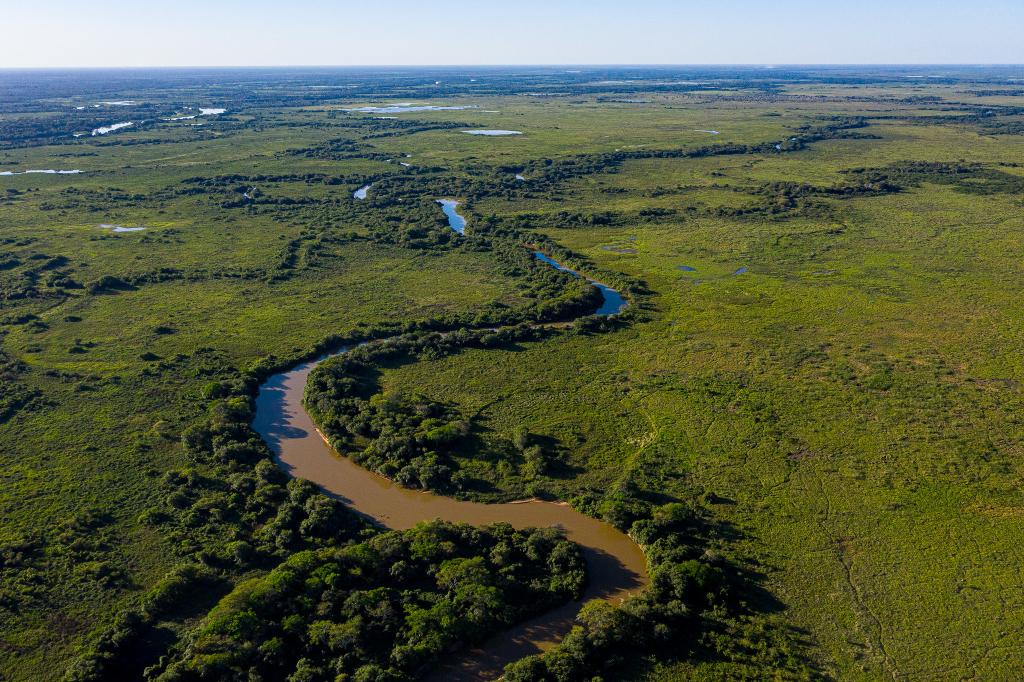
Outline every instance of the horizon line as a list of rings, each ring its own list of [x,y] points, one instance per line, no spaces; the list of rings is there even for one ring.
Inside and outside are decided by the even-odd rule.
[[[711,67],[755,68],[767,71],[784,68],[858,67],[973,68],[1008,67],[1024,68],[1024,62],[971,62],[949,63],[921,62],[807,62],[792,63],[778,62],[710,62],[678,63],[596,63],[568,63],[485,63],[419,64],[238,64],[229,65],[221,64],[119,65],[0,66],[0,71],[83,70],[196,69],[284,69],[295,68],[318,69],[395,69],[506,68],[560,68],[571,67],[594,68],[680,68]]]

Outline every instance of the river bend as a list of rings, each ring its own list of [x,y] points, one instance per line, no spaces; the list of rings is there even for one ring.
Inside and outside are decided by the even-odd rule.
[[[496,679],[506,663],[555,645],[568,631],[584,601],[602,598],[616,603],[642,589],[647,583],[646,560],[640,548],[626,535],[606,523],[578,512],[566,504],[536,500],[499,504],[489,504],[457,500],[427,492],[406,489],[336,453],[325,440],[302,405],[308,375],[327,356],[270,377],[259,389],[253,428],[263,436],[273,452],[278,465],[291,476],[309,480],[369,519],[389,529],[405,530],[423,521],[436,519],[480,525],[506,522],[517,528],[555,526],[563,529],[567,537],[581,546],[588,568],[588,586],[581,602],[572,602],[497,635],[476,648],[454,654],[428,679],[457,681]],[[627,304],[618,291],[599,285],[605,299],[597,314],[616,314]],[[448,218],[464,230],[465,219],[457,215],[454,202],[445,206]],[[559,269],[568,269],[539,252],[537,257]]]

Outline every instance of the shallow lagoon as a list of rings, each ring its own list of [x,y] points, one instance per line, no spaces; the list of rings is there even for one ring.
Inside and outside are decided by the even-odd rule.
[[[457,208],[460,202],[454,200],[446,199],[437,201],[441,205],[443,211],[448,218],[451,229],[459,234],[465,234],[465,228],[467,223],[466,218],[457,213]]]
[[[466,130],[460,131],[466,134],[481,136],[515,136],[524,134],[520,131],[508,130],[495,130],[484,129],[480,130]]]
[[[198,114],[184,115],[165,118],[161,120],[172,122],[176,121],[191,120],[199,117],[200,116],[209,116],[222,114],[226,112],[226,109],[222,108],[200,108]],[[186,107],[186,109],[191,109],[191,107]]]
[[[133,126],[134,122],[128,121],[130,122],[122,122],[98,128],[91,131],[91,136],[104,135],[122,129]]]
[[[141,226],[135,227],[126,227],[121,225],[111,224],[101,224],[100,228],[109,230],[115,233],[126,233],[143,231],[147,228]]]
[[[66,175],[80,174],[84,172],[80,170],[52,170],[54,169],[38,170],[33,169],[19,172],[15,171],[6,171],[0,172],[0,176],[12,176],[32,174],[43,174]]]

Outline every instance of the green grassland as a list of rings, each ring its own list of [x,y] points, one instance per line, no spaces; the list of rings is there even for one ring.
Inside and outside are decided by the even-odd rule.
[[[128,602],[154,585],[178,560],[171,539],[138,518],[167,495],[158,479],[186,461],[178,436],[207,412],[202,387],[268,358],[298,354],[330,335],[501,304],[522,306],[524,282],[505,271],[489,251],[456,247],[412,248],[380,237],[404,224],[384,215],[430,216],[431,205],[375,196],[356,203],[350,193],[367,182],[438,184],[480,177],[480,168],[533,168],[586,155],[631,154],[615,166],[552,182],[531,176],[516,190],[468,199],[469,233],[490,217],[512,226],[524,221],[598,270],[643,282],[649,290],[636,323],[604,334],[564,334],[507,349],[475,350],[388,368],[381,385],[454,403],[484,441],[505,442],[524,426],[560,464],[543,476],[521,475],[515,453],[488,463],[465,452],[464,466],[508,495],[543,494],[569,501],[632,488],[657,501],[699,500],[717,530],[708,547],[758,575],[762,592],[741,597],[754,606],[734,659],[649,660],[627,675],[649,680],[769,678],[775,663],[758,645],[787,631],[797,655],[817,675],[839,679],[1013,679],[1024,647],[1024,592],[1021,585],[1022,443],[1024,198],[1020,191],[971,191],[970,182],[926,178],[889,193],[820,197],[772,215],[736,211],[765,203],[765,183],[841,186],[856,168],[878,169],[909,162],[972,163],[1024,178],[1024,135],[996,134],[973,121],[939,122],[946,104],[1021,106],[1022,97],[970,95],[978,86],[888,82],[863,85],[791,84],[775,92],[738,88],[687,93],[605,94],[448,96],[417,100],[479,108],[400,115],[431,129],[409,132],[343,110],[369,103],[412,101],[405,92],[358,100],[240,105],[198,127],[166,122],[68,143],[0,149],[0,169],[77,168],[83,175],[0,177],[1,288],[0,357],[13,409],[0,420],[0,570],[12,569],[0,593],[0,679],[59,679],[73,656]],[[835,117],[863,117],[862,137],[819,140],[795,151],[641,159],[642,152],[778,143]],[[88,509],[111,514],[82,552],[61,543],[63,530]],[[361,145],[356,152],[318,158],[291,153],[342,138]],[[614,215],[614,224],[567,225],[561,212]],[[460,126],[522,130],[518,137],[473,137]],[[18,543],[40,536],[41,558],[18,559]],[[262,200],[236,205],[242,186],[259,188]],[[146,226],[146,231],[114,234],[101,225]],[[193,180],[238,177],[211,189]]]
[[[1019,579],[1020,445],[1020,277],[1021,195],[968,196],[944,186],[926,185],[898,195],[837,202],[835,221],[798,219],[771,223],[713,219],[611,229],[547,230],[550,236],[601,266],[642,278],[654,290],[655,320],[595,339],[553,340],[512,354],[474,353],[397,370],[385,378],[394,387],[440,383],[439,394],[461,393],[467,410],[483,409],[487,428],[504,434],[521,425],[555,440],[580,474],[554,483],[561,497],[633,481],[667,494],[714,493],[716,513],[739,531],[724,544],[763,568],[769,589],[787,605],[787,617],[810,635],[823,669],[842,679],[890,677],[1007,679],[1013,675],[1022,592]],[[562,208],[621,211],[715,200],[706,178],[741,186],[773,179],[834,183],[844,168],[910,159],[1020,162],[1020,137],[979,144],[973,133],[942,128],[878,127],[879,140],[823,143],[812,150],[756,163],[729,159],[640,161],[611,176],[592,176],[572,186]],[[656,183],[699,188],[655,203],[636,195]],[[476,203],[479,213],[515,211],[517,202]],[[608,200],[595,192],[607,185],[629,191]],[[605,250],[618,244],[636,252],[619,254]]]

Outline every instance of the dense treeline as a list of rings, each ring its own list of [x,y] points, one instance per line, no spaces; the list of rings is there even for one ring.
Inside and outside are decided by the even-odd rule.
[[[421,671],[454,647],[478,642],[493,632],[580,595],[585,581],[584,563],[578,548],[553,529],[517,531],[505,524],[482,528],[430,521],[408,531],[384,533],[358,545],[297,553],[266,575],[241,584],[215,607],[193,636],[190,645],[157,679],[163,682],[199,680],[348,680],[397,682],[416,679]]]
[[[881,168],[859,168],[846,171],[857,186],[876,187],[891,191],[918,186],[924,183],[951,185],[958,191],[970,194],[992,194],[996,193],[1017,194],[1024,193],[1024,177],[978,163],[954,162],[903,161]]]
[[[628,486],[605,494],[603,498],[575,499],[575,506],[599,516],[626,532],[643,547],[648,560],[651,582],[647,590],[616,607],[604,602],[591,602],[582,609],[571,632],[556,647],[540,655],[523,659],[507,666],[504,678],[507,682],[593,682],[637,674],[642,661],[662,660],[758,662],[749,668],[749,679],[759,679],[764,670],[771,670],[778,679],[814,679],[820,676],[795,647],[795,634],[772,630],[749,620],[751,594],[758,592],[752,577],[736,569],[714,550],[706,549],[709,536],[715,533],[696,498],[688,504],[651,502],[652,495]]]
[[[699,545],[701,518],[690,508],[677,502],[654,507],[639,497],[620,494],[616,500],[602,502],[605,518],[630,534],[645,550],[650,567],[651,584],[645,592],[628,600],[620,609],[601,601],[589,604],[579,614],[576,625],[559,646],[542,655],[524,659],[508,666],[505,679],[511,682],[572,682],[595,679],[615,679],[601,676],[633,656],[659,650],[671,657],[684,657],[693,651],[707,625],[702,622],[704,613],[727,606],[729,581],[736,578],[725,571],[717,555],[705,552]]]
[[[209,418],[182,433],[182,443],[194,465],[166,473],[161,480],[166,492],[165,504],[145,511],[139,521],[160,530],[175,548],[183,567],[156,586],[99,637],[91,649],[67,673],[66,679],[78,682],[138,678],[144,667],[155,665],[169,644],[154,633],[161,618],[195,597],[191,592],[201,584],[226,584],[230,578],[249,571],[268,568],[297,551],[347,544],[367,528],[364,521],[341,503],[324,495],[307,481],[288,478],[272,460],[266,444],[250,426],[253,415],[252,397],[260,375],[251,373],[229,381],[213,381],[203,393],[209,403]]]
[[[971,126],[981,134],[990,135],[1014,135],[1024,133],[1024,107],[1008,105],[989,105],[945,102],[938,109],[941,113],[906,116],[896,114],[880,115],[875,118],[879,120],[895,120],[912,125]]]
[[[149,678],[160,676],[171,659],[160,656],[177,651],[182,660],[170,670],[168,679],[197,679],[189,675],[217,675],[225,671],[214,661],[168,644],[159,624],[184,609],[196,589],[220,591],[236,576],[271,568],[281,560],[307,550],[335,564],[342,556],[364,556],[367,547],[353,550],[351,555],[335,550],[374,532],[354,513],[302,480],[290,480],[272,461],[266,445],[251,428],[253,396],[262,378],[295,360],[269,358],[243,375],[211,382],[202,393],[209,402],[209,418],[183,432],[182,442],[194,465],[167,473],[161,481],[167,492],[166,505],[146,511],[141,521],[158,529],[170,539],[184,563],[103,632],[90,649],[69,671],[65,679],[77,681],[138,678],[145,667]],[[409,675],[458,641],[476,641],[484,627],[498,628],[534,611],[525,609],[524,603],[541,611],[580,592],[583,576],[577,549],[558,536],[542,531],[509,535],[502,527],[489,532],[494,542],[481,557],[474,553],[474,545],[459,545],[456,540],[479,538],[486,532],[466,528],[447,528],[450,540],[430,549],[466,559],[468,569],[489,561],[496,575],[481,578],[485,593],[497,596],[479,616],[438,633],[440,638],[428,641],[417,631],[409,636],[424,647],[413,652],[396,641],[395,648],[406,652]],[[278,647],[281,642],[263,635],[279,626],[286,631],[298,621],[283,617],[276,625],[272,618],[258,619],[268,629],[231,631],[233,636],[248,636],[254,647]],[[451,608],[465,607],[464,593],[445,591]],[[517,550],[505,550],[507,543],[523,545],[529,561],[515,559]],[[428,594],[416,602],[428,610],[439,601]],[[329,339],[305,356],[318,354],[339,340]],[[190,638],[189,642],[212,646],[220,639]],[[432,579],[436,565],[429,562],[420,566]],[[237,660],[230,665],[248,666],[263,658]],[[383,586],[363,584],[365,593],[374,594]],[[385,328],[365,332],[371,337],[392,332]],[[399,607],[409,595],[396,590]],[[381,664],[394,663],[387,649]],[[370,672],[378,658],[364,660]],[[420,579],[410,567],[412,582]],[[281,608],[283,604],[266,604],[267,608]],[[346,656],[348,664],[362,659]],[[310,641],[310,656],[318,645]],[[324,659],[324,665],[341,664]],[[92,528],[92,521],[80,527]]]
[[[1024,178],[976,163],[914,162],[900,162],[884,168],[856,168],[845,171],[848,180],[828,187],[788,181],[767,182],[757,187],[744,189],[745,194],[763,197],[763,201],[746,207],[719,209],[718,214],[739,217],[752,214],[769,215],[791,214],[810,215],[816,212],[821,215],[828,215],[826,205],[810,200],[814,198],[845,198],[880,196],[898,193],[927,182],[954,186],[957,191],[973,194],[1012,193],[1024,192]]]
[[[401,135],[411,135],[416,133],[443,130],[452,130],[472,127],[472,123],[458,122],[433,122],[410,120],[389,120],[375,119],[375,121],[382,122],[383,126],[376,126],[372,132],[365,135],[365,139],[393,137]],[[385,129],[380,132],[380,128]]]
[[[160,126],[174,126],[175,122],[170,120],[182,110],[176,105],[131,101],[130,104],[88,103],[80,109],[74,107],[48,106],[30,116],[0,118],[0,147],[9,149],[46,145],[81,145],[87,142],[94,147],[143,145],[150,144],[167,144],[168,140],[136,139],[122,139],[117,132],[94,136],[91,131],[120,122],[132,122],[132,126],[126,130],[134,133]],[[246,124],[236,122],[232,124],[227,118],[220,117],[203,122],[208,124],[215,121],[222,130],[238,129]],[[211,139],[213,135],[209,129],[186,128],[189,139]]]
[[[320,173],[305,173],[301,174],[254,174],[244,175],[238,174],[220,175],[211,177],[203,176],[197,176],[184,179],[180,183],[200,187],[207,188],[216,187],[236,187],[240,185],[249,186],[255,183],[270,183],[301,182],[308,185],[317,184],[340,184],[345,181],[343,177],[336,176]]]
[[[357,158],[385,161],[392,160],[389,155],[374,151],[372,147],[348,138],[336,138],[309,147],[287,150],[286,155],[327,160],[343,160]]]
[[[524,173],[529,175],[531,187],[537,183],[550,184],[597,173],[615,172],[626,160],[649,159],[692,159],[709,157],[775,153],[799,151],[816,142],[831,139],[868,138],[873,137],[858,130],[868,126],[868,121],[861,117],[833,117],[821,120],[818,124],[801,126],[791,137],[781,141],[750,144],[731,143],[701,146],[696,148],[635,150],[581,155],[558,160],[546,159],[526,165]]]
[[[824,186],[786,181],[767,182],[753,188],[736,188],[744,194],[757,197],[761,199],[741,207],[719,207],[710,213],[719,217],[746,218],[833,217],[830,205],[816,199],[843,199],[880,196],[898,193],[927,182],[952,186],[958,191],[971,194],[1016,193],[1024,192],[1024,178],[976,163],[912,162],[900,162],[884,168],[857,168],[844,171],[847,181],[829,186]]]
[[[13,148],[75,142],[74,134],[81,133],[88,135],[93,130],[118,121],[138,120],[131,117],[141,114],[135,107],[107,107],[100,109],[90,107],[82,111],[0,119],[0,148]]]
[[[429,197],[457,196],[468,202],[490,198],[511,199],[534,196],[549,196],[559,191],[566,181],[601,173],[614,173],[628,160],[659,158],[689,158],[757,154],[774,154],[801,150],[816,142],[829,139],[868,138],[873,136],[859,131],[869,124],[863,117],[834,117],[824,119],[813,125],[803,126],[787,139],[777,142],[708,145],[696,148],[621,151],[578,155],[566,158],[531,161],[518,166],[470,164],[463,174],[436,174],[430,171],[442,169],[420,169],[416,172],[349,179],[360,184],[374,183],[374,202],[377,207],[393,206],[411,199],[420,200]],[[612,216],[594,215],[592,224],[616,224]],[[528,182],[520,181],[515,177],[517,173],[527,175]]]

